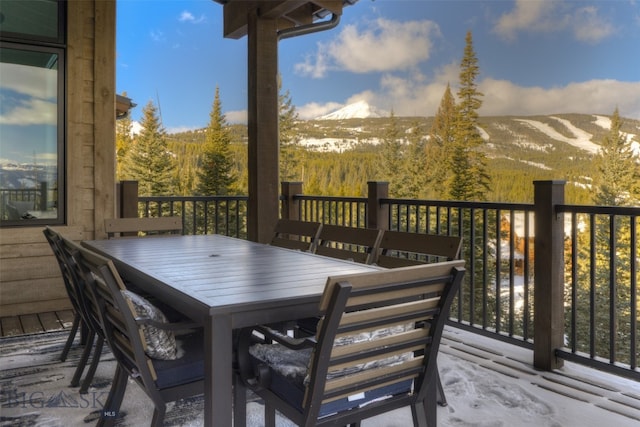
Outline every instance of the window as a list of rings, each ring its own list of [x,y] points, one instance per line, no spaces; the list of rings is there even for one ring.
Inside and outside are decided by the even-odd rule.
[[[0,7],[0,222],[1,226],[12,226],[42,224],[60,224],[64,222],[64,81],[65,62],[64,27],[64,3],[53,0],[35,0],[11,1],[3,0]]]

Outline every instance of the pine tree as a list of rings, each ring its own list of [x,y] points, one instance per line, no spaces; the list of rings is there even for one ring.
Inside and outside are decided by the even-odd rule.
[[[447,188],[445,184],[450,180],[451,171],[447,167],[447,160],[450,156],[454,140],[456,109],[455,101],[448,84],[441,101],[440,105],[432,123],[425,149],[425,170],[424,172],[427,190],[425,196],[427,198],[443,198],[447,196]]]
[[[405,163],[405,170],[404,189],[405,197],[414,198],[416,199],[425,197],[427,193],[427,188],[430,184],[425,178],[424,167],[426,160],[426,140],[421,125],[417,121],[412,124],[411,129],[408,135],[408,143],[406,148]]]
[[[637,205],[639,200],[638,183],[640,179],[640,167],[636,161],[633,151],[625,136],[621,131],[622,123],[617,107],[611,118],[611,125],[609,133],[602,140],[600,152],[596,160],[597,172],[594,178],[594,205],[613,206]]]
[[[282,92],[282,84],[280,76],[278,76],[279,104],[279,137],[280,159],[280,177],[281,181],[292,181],[300,179],[301,174],[298,170],[300,161],[300,152],[298,144],[299,140],[296,127],[296,123],[298,120],[298,114],[291,98],[289,90]]]
[[[382,170],[384,175],[384,179],[388,180],[389,184],[389,192],[392,197],[401,197],[404,195],[403,186],[403,169],[404,165],[403,152],[400,130],[398,126],[397,119],[393,111],[391,111],[389,125],[384,132],[381,143],[381,154]]]
[[[461,60],[460,87],[457,94],[459,99],[455,124],[455,138],[450,159],[451,178],[448,183],[449,195],[455,200],[486,200],[486,194],[490,188],[490,177],[486,170],[486,158],[480,148],[483,144],[483,140],[478,130],[478,110],[482,104],[481,98],[483,94],[479,92],[475,81],[479,73],[478,61],[474,51],[471,32],[467,32],[463,59]]]
[[[132,133],[132,121],[130,115],[130,111],[123,117],[119,118],[116,122],[116,180],[120,181],[124,179],[124,163],[133,142]],[[124,92],[122,96],[126,96],[126,92]]]
[[[157,110],[152,101],[149,101],[142,111],[143,115],[141,123],[142,130],[132,144],[123,166],[123,174],[129,179],[138,181],[139,194],[145,196],[160,196],[171,195],[173,190],[172,179],[172,171],[174,167],[174,160],[167,148],[166,134],[157,115]]]
[[[597,215],[594,222],[584,219],[585,229],[578,234],[577,271],[576,290],[580,305],[576,311],[578,332],[579,350],[588,351],[589,337],[593,334],[595,341],[591,344],[595,347],[597,356],[611,357],[610,351],[609,330],[615,328],[617,345],[614,349],[617,360],[627,361],[629,356],[631,326],[637,317],[630,309],[629,302],[631,295],[631,275],[633,260],[630,222],[615,216]],[[596,206],[632,206],[638,203],[639,166],[636,162],[632,149],[621,129],[623,123],[616,108],[611,118],[611,127],[609,133],[603,138],[600,151],[595,160],[596,168],[593,184],[593,201]],[[593,330],[579,325],[590,325],[591,310],[593,310],[595,327]],[[615,248],[610,247],[611,240],[616,242]],[[589,306],[593,296],[594,306]],[[613,314],[607,307],[614,307]],[[595,248],[593,253],[588,249]]]
[[[200,195],[228,195],[235,180],[235,178],[232,173],[233,163],[230,152],[229,146],[231,141],[227,126],[225,117],[222,113],[221,103],[219,93],[219,89],[217,86],[210,116],[210,120],[205,132],[205,142],[202,162],[198,171],[198,176],[199,180],[196,191]]]

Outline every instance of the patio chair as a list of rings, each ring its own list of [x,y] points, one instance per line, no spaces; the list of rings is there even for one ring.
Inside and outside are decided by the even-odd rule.
[[[61,272],[66,292],[72,306],[74,314],[72,325],[67,340],[60,356],[60,360],[64,362],[74,341],[80,326],[86,327],[82,318],[79,297],[76,287],[72,281],[71,275],[68,269],[68,267],[60,246],[61,244],[61,238],[59,234],[48,226],[42,231],[53,252]]]
[[[183,229],[181,218],[176,216],[168,216],[166,217],[127,218],[117,218],[105,219],[105,230],[108,238],[127,236],[150,235],[165,234],[169,233],[174,234],[181,234]]]
[[[297,250],[313,252],[316,247],[318,236],[321,226],[320,222],[313,222],[297,220],[283,219],[279,219],[275,227],[273,236],[270,244],[276,246]]]
[[[316,247],[315,253],[320,255],[362,263],[369,264],[373,263],[383,230],[350,227],[337,225],[323,224],[318,235],[318,243]],[[312,317],[297,320],[293,330],[295,336],[315,335],[317,323],[319,319],[316,317]]]
[[[239,385],[245,384],[265,401],[265,426],[274,426],[276,410],[300,426],[359,425],[361,420],[411,405],[414,426],[436,426],[437,375],[436,363],[443,327],[452,301],[464,274],[464,260],[445,262],[329,278],[318,309],[324,313],[315,337],[296,339],[259,327],[240,331],[238,350]],[[277,343],[261,342],[262,336]]]
[[[19,220],[21,219],[21,215],[17,207],[10,203],[5,204],[5,209],[7,213],[7,219],[10,220]]]
[[[76,267],[68,252],[69,248],[62,236],[48,225],[43,232],[53,251],[60,268],[66,290],[74,311],[74,318],[70,332],[60,357],[60,361],[65,361],[79,329],[81,333],[81,342],[84,346],[84,350],[77,365],[70,385],[74,387],[78,386],[89,358],[93,351],[93,358],[90,367],[80,388],[80,393],[85,394],[88,390],[98,365],[104,342],[101,328],[96,319],[91,318],[87,310],[82,289],[84,285]]]
[[[351,227],[337,225],[323,224],[318,235],[318,243],[316,247],[315,253],[335,258],[350,260],[361,263],[370,264],[375,260],[375,252],[382,234],[382,230]]]
[[[114,425],[123,399],[127,384],[130,379],[136,382],[154,403],[154,410],[151,426],[162,426],[168,402],[202,394],[204,390],[204,365],[202,329],[197,324],[188,322],[168,323],[163,313],[142,297],[126,289],[113,263],[109,260],[85,248],[78,246],[74,255],[82,269],[87,289],[92,301],[92,305],[98,312],[107,342],[117,362],[117,366],[110,392],[104,406],[98,425]]]
[[[396,268],[433,262],[450,261],[459,258],[462,245],[462,238],[457,236],[451,236],[405,232],[389,230],[385,230],[381,238],[377,256],[374,263],[385,268]],[[438,383],[439,405],[447,406],[446,396],[438,374]]]
[[[419,264],[457,259],[459,257],[462,245],[462,238],[457,236],[451,236],[393,231],[385,230],[381,239],[377,256],[374,263],[385,268],[393,268]]]

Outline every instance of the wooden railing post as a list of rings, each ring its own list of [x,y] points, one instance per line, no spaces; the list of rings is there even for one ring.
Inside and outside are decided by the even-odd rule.
[[[138,181],[121,181],[118,185],[117,209],[116,216],[122,218],[138,217]]]
[[[564,214],[557,212],[556,206],[564,203],[564,193],[565,181],[552,180],[554,181],[534,181],[535,227],[534,254],[534,273],[535,277],[534,300],[534,367],[547,371],[563,367],[563,360],[555,356],[555,350],[564,346],[564,293],[563,266]]]
[[[298,200],[294,200],[294,196],[297,195],[302,194],[302,182],[281,182],[281,193],[283,197],[281,213],[282,218],[289,219],[299,220],[299,207],[300,203]]]
[[[368,183],[368,196],[367,207],[368,211],[367,228],[388,230],[389,222],[389,208],[388,204],[381,205],[380,199],[388,198],[389,190],[389,182],[369,181]]]

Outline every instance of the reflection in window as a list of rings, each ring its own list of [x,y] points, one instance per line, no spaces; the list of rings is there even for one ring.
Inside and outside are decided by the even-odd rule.
[[[61,51],[54,49],[31,50],[7,47],[3,44],[0,48],[0,209],[2,222],[42,219],[53,220],[59,219],[58,207],[59,203],[59,175],[61,160],[60,144],[59,79],[58,67],[61,57]]]

